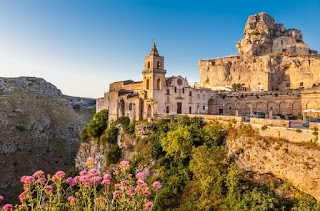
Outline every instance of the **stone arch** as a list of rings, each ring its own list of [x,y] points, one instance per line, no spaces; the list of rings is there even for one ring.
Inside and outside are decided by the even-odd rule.
[[[249,113],[253,112],[253,107],[252,103],[249,102],[245,104],[245,114],[251,114]]]
[[[271,103],[270,101],[267,105],[267,109],[268,113],[270,111],[272,111],[273,114],[275,114],[279,113],[279,108],[278,110],[279,106],[278,107],[277,103],[271,101]]]
[[[147,66],[148,69],[150,69],[151,63],[150,65],[150,61],[148,61]]]
[[[215,112],[215,110],[214,99],[210,98],[212,99],[209,99],[208,104],[208,114],[214,114]]]
[[[160,78],[158,78],[157,81],[157,89],[160,90],[162,89],[162,84]]]
[[[146,89],[150,89],[150,80],[148,78],[146,81]]]
[[[119,103],[120,115],[121,116],[125,116],[125,103],[123,99],[121,99]]]
[[[152,117],[152,109],[150,103],[147,107],[147,117],[150,118]]]
[[[159,60],[157,63],[157,69],[160,69],[161,68],[161,64]]]
[[[290,111],[288,107],[288,104],[285,102],[280,102],[279,105],[279,113],[282,114],[288,114]]]
[[[258,112],[266,112],[266,110],[265,106],[262,102],[258,102],[256,103],[256,107],[255,111]]]
[[[302,113],[302,110],[300,102],[295,102],[292,104],[292,108],[291,113],[294,115],[298,115]]]
[[[317,101],[309,101],[306,105],[306,109],[318,109],[319,105]]]

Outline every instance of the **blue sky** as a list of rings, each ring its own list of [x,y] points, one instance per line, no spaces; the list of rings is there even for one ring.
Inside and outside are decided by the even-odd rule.
[[[189,82],[199,81],[199,75],[197,66],[199,59],[221,57],[237,53],[235,46],[236,42],[243,37],[243,29],[248,16],[260,12],[266,12],[275,18],[276,22],[283,23],[286,28],[296,28],[302,31],[306,43],[313,49],[320,51],[319,27],[320,15],[320,0],[297,1],[293,0],[232,0],[224,1],[202,0],[195,1],[169,0],[137,0],[133,1],[115,0],[0,0],[0,76],[5,77],[28,76],[42,77],[60,88],[64,94],[89,97],[103,97],[103,92],[107,90],[110,82],[127,79],[140,80],[144,62],[144,56],[148,55],[155,38],[160,55],[165,56],[165,67],[168,76],[175,75],[181,75],[187,78]]]

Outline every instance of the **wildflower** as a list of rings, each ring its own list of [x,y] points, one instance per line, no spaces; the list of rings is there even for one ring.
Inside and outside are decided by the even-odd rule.
[[[112,178],[113,177],[109,174],[105,174],[103,177],[104,180],[111,180]]]
[[[78,183],[80,180],[81,176],[75,176],[74,179],[74,181]]]
[[[85,176],[88,175],[88,172],[85,170],[81,171],[80,171],[79,175],[81,176]]]
[[[21,203],[24,203],[27,197],[27,194],[24,192],[19,195],[19,199]]]
[[[136,194],[136,189],[134,188],[130,188],[128,191],[128,195],[132,197],[133,196]]]
[[[124,180],[120,181],[120,182],[122,186],[126,186],[129,185],[129,181],[127,180]]]
[[[106,180],[104,179],[101,183],[101,185],[110,185],[110,180]]]
[[[45,185],[44,191],[46,195],[51,195],[53,191],[53,187],[50,185],[46,186]]]
[[[13,209],[13,205],[11,204],[7,204],[3,206],[3,211],[12,211]]]
[[[121,184],[119,183],[117,183],[114,185],[115,189],[119,189],[121,186]]]
[[[136,178],[139,180],[144,180],[145,178],[145,174],[142,172],[140,172],[136,174]]]
[[[36,182],[40,184],[45,184],[47,180],[45,179],[47,178],[41,177],[39,178],[38,178]]]
[[[93,180],[89,178],[87,178],[81,182],[87,187],[89,187],[93,184]]]
[[[88,172],[89,176],[97,176],[99,173],[97,169],[95,168],[92,169]]]
[[[41,170],[39,170],[35,172],[32,176],[36,178],[44,177],[45,175],[43,171]]]
[[[92,157],[88,157],[86,161],[85,166],[86,166],[90,168],[94,166],[95,165],[94,162],[94,158]]]
[[[113,195],[113,199],[115,199],[120,198],[121,194],[122,193],[118,190],[117,190],[115,191],[114,191]]]
[[[69,195],[68,200],[70,204],[70,205],[74,205],[77,201],[77,200],[74,196],[70,196]]]
[[[60,180],[66,175],[63,171],[59,171],[57,172],[56,172],[54,176],[51,178],[55,181],[56,180]]]
[[[99,176],[95,176],[91,178],[92,182],[95,184],[99,183],[102,179],[103,178]]]
[[[71,177],[69,177],[64,181],[71,186],[73,186],[77,184],[77,182]]]
[[[146,210],[150,210],[154,205],[151,201],[147,201],[145,204],[145,208]]]
[[[144,191],[143,194],[143,195],[147,197],[151,195],[152,194],[148,191]]]
[[[129,169],[130,167],[130,165],[128,161],[121,161],[120,163],[120,167],[124,169]]]
[[[4,197],[0,195],[0,202],[4,200]]]
[[[20,180],[22,183],[29,184],[33,182],[34,180],[35,182],[35,178],[32,176],[22,176]]]
[[[158,190],[162,188],[162,186],[160,182],[159,181],[155,181],[152,186],[154,190]]]

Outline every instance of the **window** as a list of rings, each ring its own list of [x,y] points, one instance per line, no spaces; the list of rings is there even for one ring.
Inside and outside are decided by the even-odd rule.
[[[183,87],[182,92],[184,95],[185,90]]]
[[[205,100],[205,94],[203,94],[203,100]]]
[[[281,45],[283,45],[283,40],[281,40]]]
[[[189,107],[189,114],[193,113],[192,112],[192,107]]]
[[[300,82],[300,87],[303,87],[303,82]]]
[[[161,82],[160,77],[157,81],[157,89],[160,90],[161,90],[162,86],[161,88]]]
[[[147,79],[146,84],[146,89],[149,89],[150,83],[149,79]]]
[[[205,110],[205,106],[203,106],[203,110]]]
[[[197,99],[200,100],[200,94],[197,94]]]
[[[150,66],[150,62],[148,62],[147,67],[149,70]]]
[[[175,86],[175,94],[177,92],[177,88]]]
[[[160,69],[161,65],[160,61],[158,61],[157,64],[157,69]]]
[[[286,85],[287,88],[291,87],[290,86],[290,82],[287,82]]]
[[[169,106],[167,106],[166,109],[166,113],[169,113]]]
[[[168,88],[167,90],[167,94],[169,95],[170,94],[170,90]]]
[[[189,91],[189,96],[192,96],[192,91]]]
[[[181,78],[178,78],[177,83],[180,87],[182,85],[182,81]]]

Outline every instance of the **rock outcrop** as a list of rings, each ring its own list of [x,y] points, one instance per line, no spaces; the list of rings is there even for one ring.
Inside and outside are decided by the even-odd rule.
[[[313,196],[316,200],[320,201],[320,151],[317,149],[312,149],[308,145],[301,143],[300,145],[281,141],[259,140],[249,137],[242,137],[235,140],[227,140],[227,147],[229,156],[234,156],[237,165],[245,170],[255,172],[261,174],[272,174],[279,178],[288,182],[298,189]]]
[[[92,116],[94,112],[93,108],[89,108],[85,105],[91,100],[65,96],[53,85],[40,78],[21,77],[19,78],[0,78],[0,174],[0,194],[5,196],[7,199],[16,200],[18,193],[23,189],[19,179],[23,175],[29,175],[40,169],[51,174],[58,170],[67,170],[74,166],[74,159],[78,150],[80,142],[79,136],[81,129],[85,126]]]
[[[286,30],[282,24],[275,23],[274,19],[266,13],[260,13],[249,17],[244,30],[244,37],[237,44],[239,54],[235,56],[205,60],[200,60],[198,66],[200,74],[200,85],[209,88],[220,86],[230,86],[234,83],[241,83],[246,91],[274,91],[290,89],[309,88],[320,85],[319,73],[320,57],[316,51],[312,51],[303,41],[302,32],[296,29],[290,29]]]

